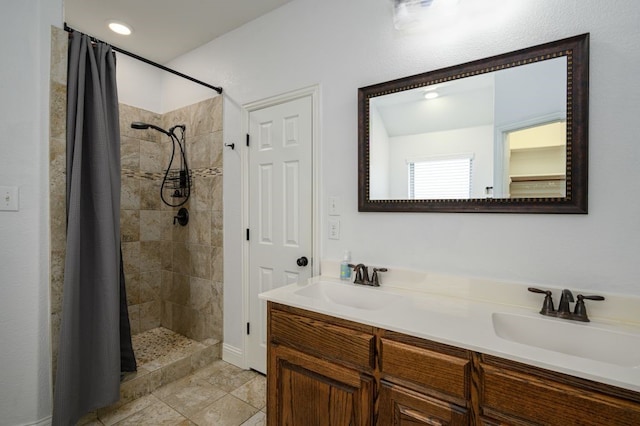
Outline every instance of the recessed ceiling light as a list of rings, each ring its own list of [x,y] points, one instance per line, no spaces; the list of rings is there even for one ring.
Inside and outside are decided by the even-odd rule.
[[[440,97],[439,96],[438,92],[434,91],[429,91],[425,93],[424,98],[430,100],[430,99],[434,99],[438,97]]]
[[[130,35],[132,32],[132,28],[128,25],[122,22],[115,21],[111,21],[108,23],[108,27],[114,32],[118,34],[125,35]]]

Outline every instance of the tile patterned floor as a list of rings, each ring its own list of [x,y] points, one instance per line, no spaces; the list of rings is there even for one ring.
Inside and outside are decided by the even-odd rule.
[[[266,378],[256,372],[241,369],[222,360],[218,360],[207,366],[198,370],[187,376],[157,389],[150,394],[134,400],[114,410],[99,415],[97,419],[86,424],[93,426],[155,426],[162,425],[171,426],[175,425],[186,426],[257,426],[266,424]]]

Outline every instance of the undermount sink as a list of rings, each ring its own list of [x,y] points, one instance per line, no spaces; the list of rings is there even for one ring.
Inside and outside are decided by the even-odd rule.
[[[402,297],[398,295],[388,293],[376,288],[372,288],[346,283],[337,283],[326,281],[320,281],[308,285],[301,289],[296,291],[295,294],[302,296],[326,301],[343,306],[365,310],[379,310],[390,305]]]
[[[598,325],[572,322],[567,320],[530,316],[508,313],[492,313],[493,328],[497,336],[510,341],[574,356],[617,365],[624,367],[640,367],[640,335],[611,329]]]

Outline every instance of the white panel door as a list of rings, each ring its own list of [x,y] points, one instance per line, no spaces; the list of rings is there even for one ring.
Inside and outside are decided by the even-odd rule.
[[[288,284],[308,279],[312,272],[311,262],[312,246],[312,151],[312,96],[301,98],[250,112],[249,117],[249,214],[249,311],[250,329],[247,352],[247,361],[250,368],[266,373],[266,302],[258,299],[259,293]]]

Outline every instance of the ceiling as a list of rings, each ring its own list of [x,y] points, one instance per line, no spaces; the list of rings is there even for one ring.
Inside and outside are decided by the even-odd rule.
[[[64,0],[65,14],[65,21],[70,27],[93,36],[112,45],[159,63],[163,64],[251,21],[293,0],[107,0]],[[125,22],[134,29],[130,36],[124,36],[113,33],[106,27],[110,20]]]
[[[413,89],[372,98],[371,105],[377,109],[380,118],[389,137],[406,136],[488,125],[493,125],[494,119],[494,73],[486,73],[449,82]],[[428,100],[423,96],[430,89],[439,93],[439,98]]]

